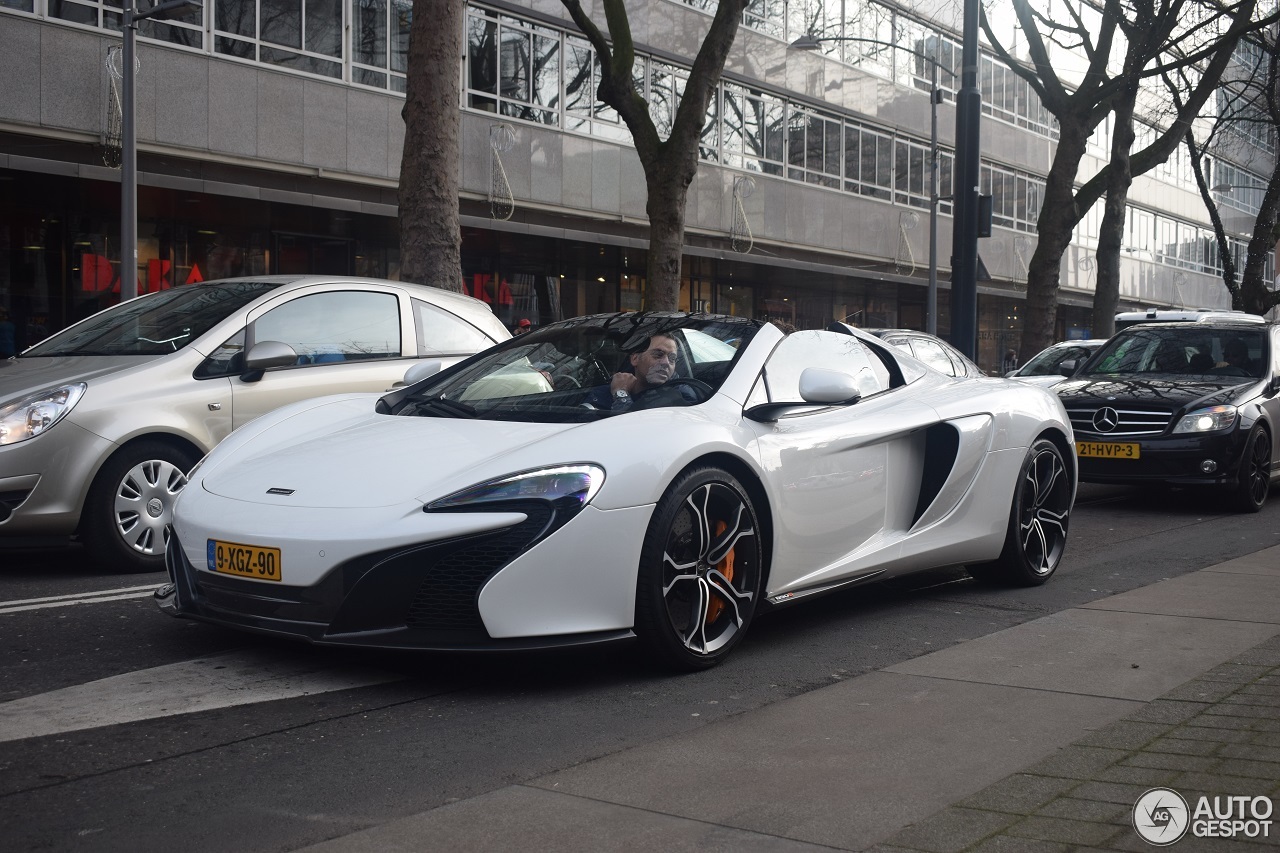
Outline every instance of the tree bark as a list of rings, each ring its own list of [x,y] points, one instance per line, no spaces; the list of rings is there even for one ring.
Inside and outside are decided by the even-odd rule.
[[[405,128],[399,184],[399,211],[401,279],[457,292],[462,291],[459,203],[459,146],[462,37],[465,14],[465,0],[413,0],[405,102],[402,112]]]
[[[1120,278],[1120,259],[1126,215],[1127,194],[1132,182],[1130,154],[1135,137],[1133,122],[1138,89],[1136,84],[1116,99],[1113,114],[1115,118],[1110,156],[1107,188],[1096,256],[1096,277],[1091,329],[1091,337],[1108,338],[1115,332],[1114,318],[1119,302]]]

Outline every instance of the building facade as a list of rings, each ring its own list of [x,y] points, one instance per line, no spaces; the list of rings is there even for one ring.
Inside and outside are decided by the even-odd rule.
[[[939,156],[939,334],[949,331],[950,181],[960,51],[954,29],[873,0],[766,0],[749,6],[704,128],[699,173],[690,190],[681,307],[784,320],[804,329],[843,319],[868,327],[925,327],[931,153],[931,58],[940,63]],[[398,277],[396,203],[410,3],[400,0],[211,0],[191,22],[142,22],[136,68],[139,292],[234,275],[308,272]],[[463,278],[509,324],[644,306],[646,225],[643,175],[624,124],[595,99],[600,62],[557,0],[475,1],[468,8],[461,74]],[[22,347],[119,299],[120,213],[118,156],[121,10],[112,0],[0,0],[0,281],[0,295]],[[1022,79],[983,53],[982,189],[993,198],[993,235],[980,243],[978,363],[994,371],[1020,338],[1027,263],[1034,249],[1040,197],[1054,150],[1055,126]],[[1122,269],[1123,306],[1230,306],[1211,229],[1187,165],[1177,157],[1134,184]],[[670,119],[710,17],[705,3],[644,0],[629,11],[638,54],[636,73],[660,130]],[[1062,267],[1058,337],[1089,337],[1097,221],[1095,210],[1082,223]],[[1240,143],[1244,155],[1218,165],[1230,228],[1247,235],[1274,152],[1274,131]],[[795,37],[816,32],[841,37],[813,53],[790,48]],[[1105,163],[1105,127],[1080,176]]]

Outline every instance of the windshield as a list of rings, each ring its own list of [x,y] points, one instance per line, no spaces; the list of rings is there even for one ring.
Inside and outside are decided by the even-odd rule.
[[[1058,375],[1058,368],[1061,363],[1068,360],[1074,360],[1081,363],[1092,351],[1092,347],[1081,345],[1065,345],[1052,347],[1041,352],[1035,356],[1016,372],[1016,376],[1035,376]]]
[[[740,353],[761,325],[755,321],[701,314],[645,313],[606,315],[564,321],[518,337],[447,372],[421,386],[384,398],[392,413],[404,416],[454,417],[543,422],[585,422],[640,409],[697,405],[714,395]],[[638,375],[637,365],[650,367],[653,362],[659,366],[640,387],[625,383],[635,392],[619,400],[611,386],[616,374]]]
[[[1194,326],[1133,328],[1111,339],[1078,376],[1140,376],[1144,378],[1151,376],[1203,378],[1216,381],[1260,377],[1265,360],[1265,337],[1261,331],[1203,325]]]
[[[279,285],[271,282],[243,282],[188,285],[152,294],[114,306],[51,337],[22,353],[22,357],[118,355],[162,355],[181,349],[231,314]]]

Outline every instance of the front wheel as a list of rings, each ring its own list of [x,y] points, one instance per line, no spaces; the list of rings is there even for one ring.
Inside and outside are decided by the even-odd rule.
[[[1270,487],[1271,447],[1270,438],[1265,430],[1259,427],[1251,432],[1247,439],[1241,461],[1238,484],[1233,493],[1233,504],[1238,511],[1249,513],[1256,513],[1260,511],[1267,499]]]
[[[657,504],[645,538],[637,582],[636,631],[646,649],[669,667],[689,671],[706,669],[722,661],[743,638],[753,618],[761,592],[763,554],[757,516],[749,495],[733,475],[717,467],[702,467],[681,474]]]
[[[81,534],[95,561],[105,568],[120,572],[150,572],[164,570],[164,530],[172,520],[172,505],[187,481],[186,474],[199,459],[191,451],[159,441],[145,440],[123,447],[104,464],[89,491],[82,514]]]
[[[966,567],[970,574],[978,579],[996,581],[1019,586],[1035,586],[1045,583],[1055,571],[1064,553],[1073,494],[1070,476],[1061,451],[1052,441],[1038,438],[1030,447],[1021,467],[1015,488],[1004,546],[1000,556],[993,562]]]

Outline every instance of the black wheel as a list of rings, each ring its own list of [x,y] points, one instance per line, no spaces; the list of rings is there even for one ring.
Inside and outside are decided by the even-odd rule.
[[[146,440],[125,446],[104,464],[89,491],[81,516],[81,534],[95,561],[105,568],[121,572],[163,571],[164,567],[164,529],[171,522],[173,502],[187,481],[186,474],[199,459],[193,452],[160,441]]]
[[[761,591],[762,549],[756,513],[747,492],[731,474],[713,466],[686,471],[673,483],[656,507],[643,545],[637,585],[636,632],[648,651],[669,667],[689,671],[704,669],[721,662],[742,639],[752,621]]]
[[[1270,437],[1264,429],[1256,427],[1247,438],[1241,462],[1238,483],[1232,495],[1232,502],[1238,511],[1252,513],[1259,512],[1267,500],[1270,484],[1271,452]]]
[[[1050,440],[1038,439],[1030,447],[1022,465],[1012,503],[1006,538],[1001,555],[994,562],[966,567],[975,578],[1022,586],[1033,586],[1045,583],[1056,570],[1065,549],[1072,498],[1072,483],[1061,452]]]

